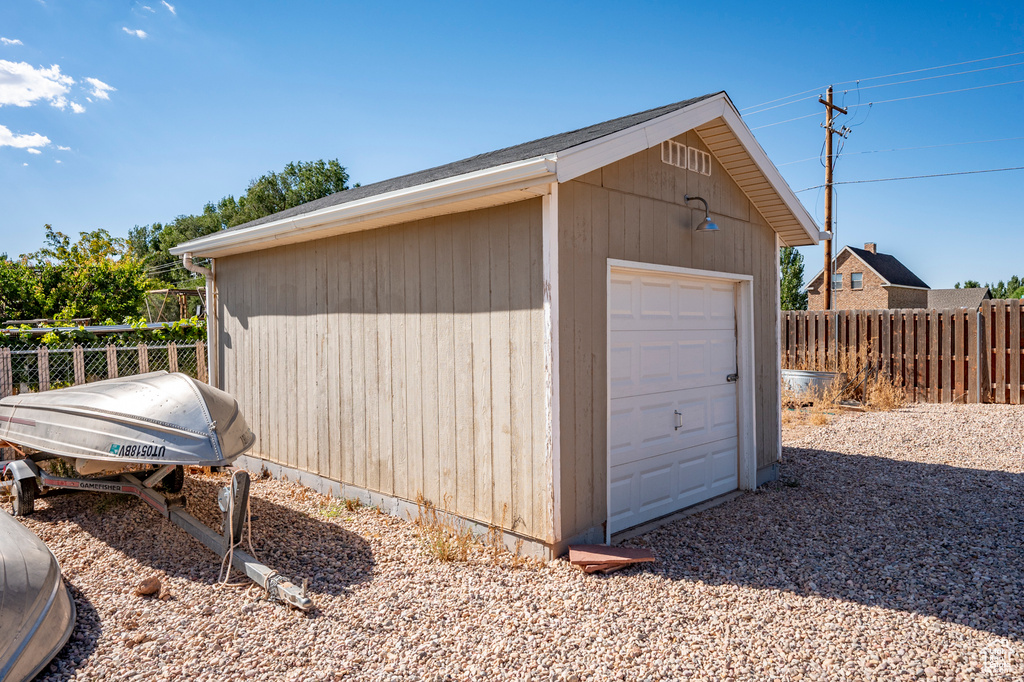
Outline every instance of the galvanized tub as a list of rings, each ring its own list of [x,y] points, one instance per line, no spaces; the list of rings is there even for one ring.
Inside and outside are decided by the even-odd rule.
[[[843,384],[847,383],[847,374],[840,372],[831,372],[782,369],[782,382],[785,387],[797,394],[811,392],[821,395],[837,380]]]

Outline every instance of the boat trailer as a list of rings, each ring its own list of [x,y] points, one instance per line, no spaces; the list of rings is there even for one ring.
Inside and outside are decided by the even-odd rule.
[[[133,472],[99,478],[70,478],[54,475],[41,468],[33,459],[7,460],[0,474],[0,487],[11,488],[15,517],[33,513],[36,493],[47,488],[132,495],[141,499],[170,521],[184,530],[221,558],[231,553],[231,565],[265,590],[270,597],[304,611],[309,611],[314,605],[307,593],[307,580],[299,587],[236,546],[240,543],[249,502],[250,477],[247,471],[235,470],[230,485],[221,488],[218,495],[218,505],[222,513],[223,535],[219,535],[184,509],[185,497],[174,493],[180,491],[182,467],[171,465],[159,467],[140,480]],[[163,494],[152,487],[172,475],[171,494]]]

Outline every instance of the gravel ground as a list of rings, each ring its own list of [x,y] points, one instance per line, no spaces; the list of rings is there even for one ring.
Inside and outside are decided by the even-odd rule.
[[[254,540],[263,560],[291,578],[308,577],[318,609],[307,615],[264,601],[257,589],[215,587],[218,561],[195,541],[138,501],[116,501],[85,493],[42,498],[26,524],[54,549],[77,601],[79,620],[73,639],[40,679],[106,680],[343,679],[389,680],[898,679],[1021,679],[1024,673],[1024,408],[1004,406],[917,406],[893,412],[837,415],[830,426],[787,431],[780,482],[630,541],[652,547],[661,561],[605,576],[585,575],[562,560],[519,568],[493,564],[482,550],[464,564],[438,564],[420,552],[412,524],[365,508],[350,513],[289,482],[253,482]],[[192,512],[212,522],[216,477],[194,477],[186,483]],[[135,584],[157,573],[171,592],[165,601],[134,596]]]

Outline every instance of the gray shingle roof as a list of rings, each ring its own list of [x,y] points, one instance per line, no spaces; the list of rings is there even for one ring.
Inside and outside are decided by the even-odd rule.
[[[947,289],[933,289],[928,291],[928,308],[935,309],[953,309],[964,308],[976,310],[980,307],[982,301],[991,298],[989,287],[977,287],[975,288]]]
[[[607,121],[576,130],[558,134],[471,157],[459,161],[336,193],[229,229],[236,230],[301,215],[325,208],[385,193],[502,165],[559,152],[646,122],[722,93],[712,93]]]
[[[850,250],[892,285],[925,288],[930,287],[892,255],[880,253],[873,253],[864,249],[847,246]]]

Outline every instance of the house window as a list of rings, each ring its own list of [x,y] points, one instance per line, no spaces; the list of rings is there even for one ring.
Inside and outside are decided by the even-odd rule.
[[[863,273],[856,272],[851,274],[851,289],[855,290],[859,290],[863,288]]]
[[[834,273],[832,276],[832,289],[837,291],[842,289],[843,276],[842,273]]]

